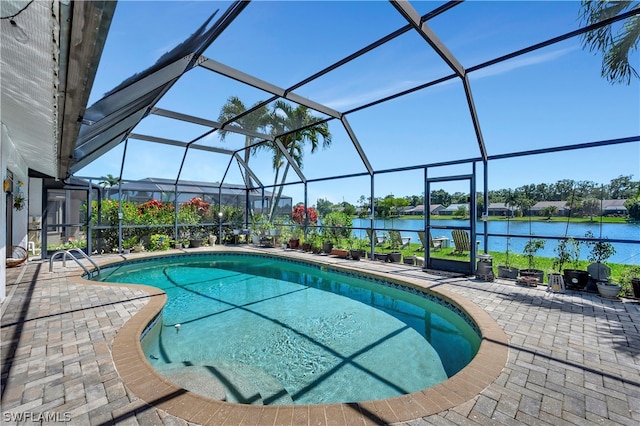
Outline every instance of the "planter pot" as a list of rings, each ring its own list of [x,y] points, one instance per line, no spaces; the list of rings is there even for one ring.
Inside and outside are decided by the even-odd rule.
[[[640,298],[640,278],[632,278],[631,280],[633,291],[634,297],[636,298]]]
[[[598,282],[597,287],[601,297],[611,299],[617,299],[621,288],[619,285],[613,285],[602,282]]]
[[[401,260],[401,256],[402,256],[400,252],[392,252],[387,255],[387,262],[395,263],[399,263]]]
[[[349,255],[353,260],[360,260],[364,255],[364,251],[362,250],[357,249],[355,250],[350,250]]]
[[[191,239],[189,243],[189,246],[194,248],[201,247],[202,243],[202,240],[200,239]]]
[[[415,256],[409,256],[411,257],[406,257],[403,259],[403,263],[406,264],[414,266],[416,262],[416,260]]]
[[[520,270],[520,276],[524,277],[525,276],[532,276],[538,279],[538,281],[541,285],[544,281],[544,273],[542,270],[528,269],[522,269],[524,270]]]
[[[563,272],[565,285],[569,288],[578,289],[584,289],[587,284],[588,284],[589,276],[588,272],[584,270],[565,269]]]
[[[324,242],[322,247],[322,251],[325,253],[329,254],[333,248],[333,243],[329,242]]]
[[[306,252],[311,251],[311,244],[309,243],[303,243],[302,246],[302,250]]]
[[[498,266],[498,277],[503,278],[511,279],[515,279],[517,278],[519,273],[519,269],[518,268],[503,266]]]
[[[298,249],[298,248],[300,244],[300,240],[298,239],[290,239],[289,242],[289,247],[292,249]]]
[[[332,249],[330,253],[332,255],[343,258],[347,258],[348,254],[348,251],[345,249]]]
[[[174,246],[175,249],[182,249],[182,243],[175,243]]]
[[[130,249],[126,248],[128,249],[123,249],[122,252],[124,254],[130,254]]]
[[[380,261],[386,262],[387,261],[387,257],[388,255],[384,253],[374,253],[374,259]]]

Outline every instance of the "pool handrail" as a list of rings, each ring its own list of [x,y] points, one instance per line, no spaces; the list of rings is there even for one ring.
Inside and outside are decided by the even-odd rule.
[[[70,249],[60,250],[54,253],[51,257],[49,263],[49,272],[53,272],[53,262],[55,258],[59,255],[63,254],[63,267],[66,267],[66,262],[67,256],[70,256],[85,272],[91,279],[92,275],[93,277],[92,272],[97,272],[96,276],[100,276],[100,269],[99,265],[90,258],[85,252],[78,248],[75,247]],[[73,251],[79,253],[86,259],[95,267],[94,271],[89,271],[86,266],[81,263],[79,259],[72,254]]]

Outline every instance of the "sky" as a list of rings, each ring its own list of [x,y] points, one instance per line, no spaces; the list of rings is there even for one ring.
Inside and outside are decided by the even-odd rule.
[[[359,107],[398,92],[452,74],[451,70],[416,31],[408,31],[390,42],[297,89],[293,92],[343,113],[374,170],[381,171],[480,157],[479,145],[461,80],[456,78],[360,111]],[[573,38],[468,74],[470,87],[487,153],[492,155],[636,136],[640,135],[640,92],[637,78],[631,85],[611,85],[600,76],[600,55],[583,48],[579,38]],[[407,21],[386,1],[252,1],[205,52],[204,56],[286,89],[354,52],[405,26]],[[579,28],[579,2],[468,1],[428,21],[428,25],[465,69]],[[154,64],[160,56],[187,38],[216,10],[218,18],[231,3],[203,1],[135,1],[119,0],[90,98],[89,106],[130,76]],[[640,180],[640,143],[635,143],[491,161],[487,171],[489,189],[515,188],[529,183],[553,183],[561,179],[586,180],[604,184],[621,175],[631,175]],[[227,98],[237,95],[248,107],[271,96],[199,67],[186,72],[156,106],[216,121]],[[305,152],[302,172],[308,179],[364,173],[366,169],[341,121],[330,120],[331,147]],[[138,179],[151,176],[176,179],[185,149],[130,139],[123,170],[123,179]],[[211,182],[242,183],[240,167],[224,155],[191,149],[187,153],[179,179]],[[370,176],[309,183],[307,197],[312,206],[318,198],[356,203],[361,196],[370,196]],[[373,195],[377,197],[423,194],[425,174],[423,169],[375,174]],[[188,142],[204,134],[208,128],[150,115],[133,132]],[[84,177],[118,176],[124,150],[123,143],[75,174]],[[274,183],[271,154],[260,150],[248,163],[265,186]],[[197,144],[236,150],[244,145],[244,137],[228,135],[223,142],[215,132]],[[469,164],[428,168],[428,177],[465,176],[475,172]],[[469,192],[469,181],[434,182],[430,189]],[[445,2],[421,1],[410,3],[422,16]],[[284,192],[298,202],[304,200],[304,186],[288,185]],[[480,162],[475,170],[478,190],[483,189],[483,167]],[[291,170],[287,182],[299,181]],[[637,51],[631,63],[640,64]]]

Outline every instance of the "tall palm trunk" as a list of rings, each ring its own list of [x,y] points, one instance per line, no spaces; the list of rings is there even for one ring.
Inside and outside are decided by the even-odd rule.
[[[275,188],[272,194],[272,198],[270,214],[269,216],[271,221],[275,218],[275,214],[277,203],[278,205],[281,198],[284,186],[288,173],[290,167],[290,163],[287,162],[285,166],[280,184],[277,190],[277,196],[276,193]]]

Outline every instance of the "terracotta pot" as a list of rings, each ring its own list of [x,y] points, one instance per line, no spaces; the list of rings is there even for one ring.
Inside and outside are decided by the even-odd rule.
[[[520,271],[520,276],[532,276],[538,279],[538,282],[542,284],[544,281],[544,271],[540,270],[530,269],[523,269],[521,270]]]
[[[348,254],[348,251],[344,249],[332,249],[330,253],[332,255],[343,258],[347,258]]]

